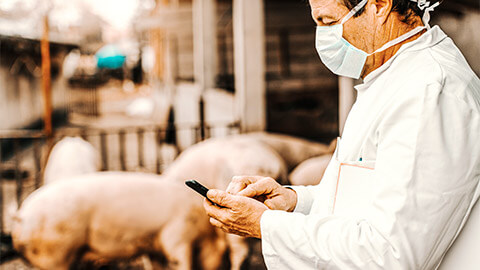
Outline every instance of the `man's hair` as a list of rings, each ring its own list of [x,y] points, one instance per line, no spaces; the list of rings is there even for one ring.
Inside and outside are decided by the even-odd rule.
[[[401,18],[401,21],[408,24],[413,23],[413,18],[417,16],[423,17],[424,11],[419,8],[417,3],[410,0],[393,0],[393,5],[392,12],[395,12],[399,14]],[[347,8],[351,10],[354,7],[362,0],[341,0]],[[364,11],[363,7],[354,17],[361,15]],[[434,0],[430,2],[436,3],[434,2],[438,2]]]

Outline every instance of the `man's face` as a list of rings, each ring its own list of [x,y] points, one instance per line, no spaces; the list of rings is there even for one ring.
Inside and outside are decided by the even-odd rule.
[[[366,4],[365,10],[360,16],[351,18],[344,24],[343,31],[343,37],[353,45],[358,48],[368,52],[372,50],[371,46],[375,31],[375,26],[374,17],[372,13],[372,8],[369,7],[369,3]],[[318,26],[325,26],[339,24],[343,18],[350,10],[343,4],[342,0],[310,0],[311,12],[312,17]]]

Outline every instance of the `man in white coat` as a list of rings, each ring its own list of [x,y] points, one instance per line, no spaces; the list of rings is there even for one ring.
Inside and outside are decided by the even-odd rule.
[[[211,190],[207,195],[216,205],[206,200],[204,206],[212,224],[228,232],[251,237],[261,238],[263,255],[269,269],[435,269],[461,229],[480,193],[480,81],[453,42],[438,26],[428,27],[429,13],[439,3],[417,0],[310,0],[313,18],[317,24],[316,48],[323,63],[335,74],[354,78],[363,77],[363,83],[357,86],[358,98],[351,111],[333,157],[319,185],[283,187],[270,178],[247,176],[234,177],[227,191]]]

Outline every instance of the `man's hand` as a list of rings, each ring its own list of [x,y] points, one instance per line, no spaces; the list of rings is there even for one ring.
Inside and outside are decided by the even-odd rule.
[[[234,176],[227,189],[227,193],[253,198],[264,203],[269,208],[273,210],[281,210],[291,212],[294,210],[297,202],[297,196],[294,190],[282,186],[276,181],[270,177],[252,176]]]
[[[210,216],[210,223],[215,226],[220,228],[224,231],[246,237],[250,237],[261,238],[260,219],[262,215],[268,208],[262,203],[250,198],[229,194],[226,192],[218,190],[210,190],[207,194],[207,196],[212,202],[205,199],[204,203],[204,207],[208,216]],[[212,204],[213,201],[216,205]]]

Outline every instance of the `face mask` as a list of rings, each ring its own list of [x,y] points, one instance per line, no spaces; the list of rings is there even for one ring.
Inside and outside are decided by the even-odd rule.
[[[343,24],[356,14],[357,12],[367,4],[368,0],[363,0],[348,13],[342,20],[340,24],[329,26],[317,26],[316,31],[316,49],[323,63],[334,73],[338,75],[358,79],[360,76],[368,56],[385,50],[417,34],[428,27],[429,13],[438,3],[426,9],[424,17],[423,17],[425,26],[416,27],[416,28],[397,38],[388,42],[374,52],[369,54],[355,47],[343,38]]]

